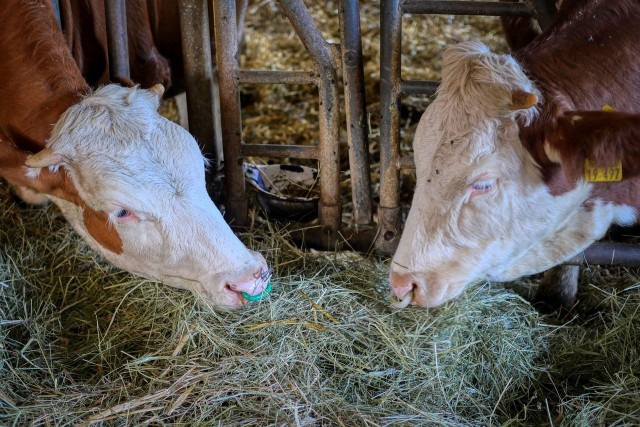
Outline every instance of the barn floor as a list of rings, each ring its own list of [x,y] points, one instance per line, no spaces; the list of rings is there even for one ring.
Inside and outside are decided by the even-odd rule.
[[[595,269],[583,273],[583,301],[569,320],[540,315],[526,300],[500,285],[481,284],[471,288],[458,300],[437,310],[408,309],[397,312],[387,306],[386,259],[367,259],[353,253],[302,253],[287,242],[286,231],[257,219],[253,231],[242,236],[247,245],[263,252],[276,271],[272,296],[237,312],[215,313],[191,294],[133,276],[108,265],[82,242],[53,206],[43,210],[19,208],[10,200],[6,186],[0,186],[0,425],[83,425],[102,422],[117,425],[171,424],[242,425],[542,425],[631,425],[640,423],[640,339],[640,295],[636,273]]]
[[[248,246],[263,253],[275,271],[271,297],[235,312],[215,313],[190,293],[130,275],[107,264],[76,235],[55,207],[28,209],[14,205],[5,184],[0,184],[0,425],[158,425],[169,424],[234,426],[297,425],[377,426],[392,425],[640,425],[640,276],[637,270],[583,268],[579,305],[567,316],[539,314],[522,295],[535,286],[536,277],[508,286],[482,283],[468,289],[460,299],[435,310],[388,308],[387,260],[350,253],[302,253],[290,243],[287,230],[254,216],[253,229],[240,236]],[[310,142],[317,138],[314,92],[306,87],[244,88],[246,122],[243,137],[249,142]],[[439,50],[448,42],[480,37],[496,49],[505,49],[496,20],[489,18],[416,18],[406,21],[405,77],[437,79]],[[248,68],[308,69],[302,56],[294,53],[300,45],[270,0],[250,1],[242,62]],[[362,8],[374,181],[378,142],[376,138],[379,20],[377,0],[362,0]],[[335,2],[307,2],[327,37],[336,41]],[[413,128],[427,101],[419,98],[404,99],[403,150],[409,150]],[[301,141],[288,141],[295,134]]]

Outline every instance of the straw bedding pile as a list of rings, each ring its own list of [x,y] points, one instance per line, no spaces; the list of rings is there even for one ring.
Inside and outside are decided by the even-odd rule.
[[[110,266],[83,243],[54,207],[28,210],[14,205],[4,184],[0,186],[0,425],[78,425],[96,423],[111,425],[369,425],[631,425],[640,423],[640,339],[640,298],[637,271],[583,269],[581,302],[570,319],[540,315],[522,296],[499,285],[477,284],[456,301],[436,310],[408,309],[398,312],[389,309],[386,278],[388,259],[370,259],[354,253],[303,253],[288,243],[288,230],[254,217],[252,230],[239,236],[249,246],[262,252],[275,270],[271,297],[235,312],[214,312],[192,294],[139,278]],[[270,8],[268,1],[255,7]],[[376,10],[368,1],[362,7]],[[293,91],[287,101],[297,101]]]

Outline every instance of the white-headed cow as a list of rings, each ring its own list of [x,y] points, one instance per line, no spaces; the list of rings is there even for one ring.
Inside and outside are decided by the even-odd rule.
[[[24,197],[44,194],[58,205],[67,219],[91,247],[117,266],[140,275],[197,292],[217,307],[236,307],[246,302],[243,292],[249,296],[261,293],[267,285],[269,272],[263,256],[247,249],[233,233],[207,194],[205,187],[205,161],[196,142],[187,131],[159,115],[157,110],[163,89],[159,84],[148,90],[110,85],[91,91],[82,77],[55,22],[50,1],[7,0],[0,15],[0,100],[0,175],[16,186]]]
[[[426,109],[417,129],[414,142],[417,184],[407,222],[391,267],[390,280],[393,294],[404,304],[435,307],[459,295],[469,283],[480,280],[507,281],[549,269],[584,250],[604,235],[611,224],[629,225],[636,222],[640,200],[638,173],[640,169],[640,102],[640,2],[633,0],[565,0],[554,25],[512,55],[496,55],[480,42],[463,42],[445,50],[441,84],[434,102]],[[589,177],[607,182],[590,182]]]

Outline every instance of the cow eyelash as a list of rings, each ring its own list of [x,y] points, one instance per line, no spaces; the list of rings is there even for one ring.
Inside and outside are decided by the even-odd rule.
[[[470,197],[482,196],[487,195],[494,192],[497,182],[496,178],[485,177],[481,177],[470,185],[471,192],[470,193]]]
[[[493,188],[495,184],[495,180],[485,180],[481,181],[473,182],[472,186],[473,190],[484,192],[488,191]]]
[[[113,212],[113,217],[116,222],[128,222],[130,221],[139,219],[138,216],[133,213],[129,210],[122,208]]]

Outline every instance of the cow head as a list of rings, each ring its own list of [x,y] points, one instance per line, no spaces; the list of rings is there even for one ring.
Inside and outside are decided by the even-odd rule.
[[[48,193],[80,235],[97,251],[114,264],[133,273],[197,292],[218,307],[236,307],[246,302],[241,293],[253,295],[263,292],[268,280],[268,268],[262,256],[247,249],[233,233],[209,197],[205,187],[205,161],[195,140],[187,131],[159,115],[157,109],[163,89],[159,84],[150,90],[108,85],[93,92],[71,107],[63,114],[54,128],[46,148],[26,161],[31,174],[50,181]]]
[[[392,264],[390,279],[393,292],[403,306],[410,303],[428,307],[437,306],[459,295],[469,283],[481,280],[506,281],[545,270],[579,252],[605,233],[613,217],[633,217],[630,208],[620,209],[589,198],[591,186],[580,179],[571,190],[561,195],[553,196],[543,181],[539,167],[520,142],[518,121],[528,124],[536,115],[536,104],[541,101],[541,94],[511,56],[492,54],[482,43],[470,42],[454,46],[445,51],[441,85],[436,98],[423,115],[416,132],[414,143],[417,183],[407,222]]]

